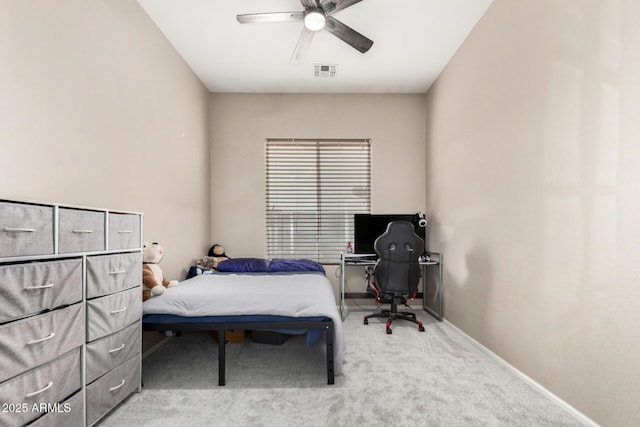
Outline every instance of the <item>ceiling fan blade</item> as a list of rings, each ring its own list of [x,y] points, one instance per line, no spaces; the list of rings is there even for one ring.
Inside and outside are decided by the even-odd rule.
[[[301,2],[303,6],[305,9],[314,7],[318,7],[318,4],[316,0],[301,0]]]
[[[291,58],[291,64],[297,64],[303,62],[309,49],[311,42],[313,39],[315,32],[309,30],[304,27],[299,38]]]
[[[324,7],[326,12],[330,15],[345,9],[363,0],[332,0],[325,3]]]
[[[298,12],[287,12],[265,13],[244,14],[240,14],[236,17],[238,22],[243,23],[259,23],[282,22],[293,22],[302,21],[304,17],[304,13],[302,11]]]
[[[325,29],[348,44],[362,53],[368,52],[374,42],[331,16],[328,15]]]

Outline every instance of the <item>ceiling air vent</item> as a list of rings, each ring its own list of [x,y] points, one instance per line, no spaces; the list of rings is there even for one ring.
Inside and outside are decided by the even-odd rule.
[[[314,64],[314,77],[327,77],[334,78],[336,75],[337,65],[333,64]]]

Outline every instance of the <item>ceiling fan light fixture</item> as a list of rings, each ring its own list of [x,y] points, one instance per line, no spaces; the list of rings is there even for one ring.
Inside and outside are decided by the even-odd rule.
[[[325,14],[323,10],[319,8],[310,8],[305,11],[304,18],[304,24],[306,28],[310,31],[317,31],[322,30],[325,26],[326,22],[326,18]]]

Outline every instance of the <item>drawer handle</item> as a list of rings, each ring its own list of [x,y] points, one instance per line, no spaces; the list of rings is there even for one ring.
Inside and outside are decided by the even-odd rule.
[[[42,285],[26,287],[23,289],[29,290],[33,290],[46,289],[54,287],[54,284],[52,283],[50,284]]]
[[[119,385],[109,388],[109,391],[112,392],[120,388],[125,385],[126,380],[124,379],[122,379],[122,381]]]
[[[41,389],[27,394],[26,397],[29,398],[37,395],[49,389],[53,384],[54,383],[50,381],[45,387]]]
[[[114,275],[119,274],[123,274],[127,272],[126,270],[114,270],[116,271],[111,271],[110,274]]]
[[[95,230],[87,229],[81,229],[75,230],[75,229],[71,231],[74,233],[93,233],[94,231]]]
[[[125,346],[124,342],[120,347],[112,349],[109,350],[108,353],[113,353],[117,352],[121,350],[125,347]]]
[[[133,232],[132,230],[118,230],[118,233],[129,234]]]
[[[27,342],[27,346],[28,345],[34,344],[49,340],[55,336],[55,332],[52,332],[51,334],[43,338],[38,339]]]
[[[37,229],[29,228],[22,228],[8,227],[4,227],[3,230],[7,232],[35,232],[36,230]]]
[[[116,310],[110,312],[110,314],[116,314],[124,311],[128,308],[125,306],[123,308]]]

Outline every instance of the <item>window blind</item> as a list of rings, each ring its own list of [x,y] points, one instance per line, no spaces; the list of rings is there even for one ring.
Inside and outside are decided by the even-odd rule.
[[[339,252],[345,250],[348,242],[353,239],[353,214],[358,213],[370,213],[371,153],[370,140],[315,140],[306,139],[282,140],[268,139],[266,143],[266,212],[267,254],[268,258],[308,258],[324,263],[338,262]]]

